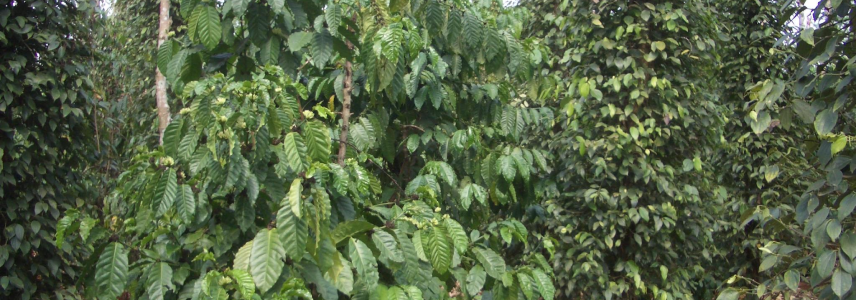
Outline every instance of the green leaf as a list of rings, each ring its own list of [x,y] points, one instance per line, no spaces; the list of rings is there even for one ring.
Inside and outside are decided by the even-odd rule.
[[[544,300],[553,300],[556,290],[552,283],[552,280],[549,276],[539,269],[533,269],[532,272],[533,278],[535,282],[539,292]]]
[[[295,32],[290,35],[288,39],[288,46],[290,51],[295,52],[300,50],[312,41],[313,33],[311,32]]]
[[[427,171],[429,173],[437,176],[442,179],[447,183],[452,186],[457,186],[457,178],[455,173],[451,166],[447,163],[442,161],[432,161],[425,164],[423,171]]]
[[[467,278],[466,289],[471,296],[477,295],[482,289],[486,280],[486,274],[484,270],[481,265],[476,265],[468,272]]]
[[[328,129],[324,124],[317,121],[311,121],[306,123],[304,130],[304,136],[308,154],[314,161],[325,162],[329,161],[331,144],[331,140]]]
[[[840,236],[842,229],[841,225],[838,220],[834,219],[831,219],[826,228],[826,231],[831,240],[835,240]]]
[[[253,246],[253,240],[250,240],[241,247],[239,249],[235,256],[233,265],[233,269],[237,270],[241,270],[248,271],[250,268],[250,257],[252,252]]]
[[[215,7],[208,5],[200,5],[195,8],[194,15],[197,10],[201,10],[197,22],[196,34],[197,33],[199,39],[206,48],[210,50],[215,48],[219,44],[222,34],[219,13]]]
[[[314,65],[319,68],[322,68],[331,58],[333,50],[333,38],[326,29],[322,31],[315,33],[313,37],[312,42],[309,47],[310,53]]]
[[[272,229],[263,229],[258,233],[253,241],[253,246],[250,258],[250,272],[260,292],[265,293],[273,286],[278,279],[284,267],[285,250],[281,239],[277,234],[277,228]]]
[[[533,292],[533,278],[528,274],[521,272],[516,273],[517,277],[517,282],[522,292],[526,299],[532,300],[534,295]]]
[[[368,222],[359,220],[346,221],[348,222],[339,223],[336,227],[331,233],[331,238],[334,244],[338,244],[340,242],[353,236],[354,235],[374,229],[375,227],[374,225]]]
[[[496,279],[501,279],[506,271],[506,265],[504,260],[497,254],[493,251],[489,249],[477,248],[473,248],[473,252],[475,255],[477,260],[481,263],[488,275]],[[536,281],[538,280],[536,277]]]
[[[850,291],[852,283],[852,279],[851,275],[845,272],[840,269],[836,269],[832,277],[831,284],[833,292],[838,296],[842,297]]]
[[[79,218],[79,214],[78,210],[74,209],[70,209],[66,211],[66,215],[57,222],[56,235],[55,242],[57,249],[62,249],[63,244],[66,230]]]
[[[512,182],[516,176],[517,170],[516,170],[514,161],[512,157],[504,155],[498,158],[496,163],[496,167],[508,182]]]
[[[824,136],[830,134],[838,119],[838,114],[832,111],[832,109],[825,109],[817,115],[814,124],[816,131],[819,135]]]
[[[251,300],[255,292],[255,284],[251,275],[245,270],[237,269],[233,269],[228,272],[237,284],[238,290],[241,294],[245,300]]]
[[[375,147],[376,141],[376,135],[375,128],[368,119],[361,117],[358,122],[353,123],[348,133],[350,138],[348,139],[361,151],[368,151]]]
[[[475,15],[470,13],[466,13],[464,17],[463,24],[463,37],[469,47],[473,49],[478,49],[482,45],[483,37],[483,25],[481,20]]]
[[[305,251],[308,238],[308,227],[304,220],[303,220],[295,214],[289,205],[283,205],[277,213],[277,228],[286,252],[292,259],[296,261],[301,259]]]
[[[170,62],[174,54],[178,52],[177,49],[177,45],[174,41],[170,40],[165,40],[161,45],[158,50],[157,57],[157,65],[158,69],[162,74],[166,74]]]
[[[469,240],[463,227],[456,221],[450,218],[444,220],[444,224],[447,232],[453,243],[455,248],[460,255],[464,254],[468,248]]]
[[[785,282],[788,287],[789,288],[794,291],[798,291],[798,287],[800,280],[800,276],[798,272],[792,269],[786,272],[784,276]]]
[[[328,28],[334,32],[336,32],[339,27],[341,23],[342,13],[340,6],[336,5],[334,2],[330,1],[327,6],[325,10],[325,19],[328,24]]]
[[[812,27],[807,27],[800,31],[800,39],[804,41],[810,45],[813,46],[815,45],[814,38],[814,30],[816,30]]]
[[[162,300],[166,294],[167,288],[174,291],[175,287],[172,282],[173,276],[173,270],[166,262],[156,262],[151,265],[146,273],[147,278],[146,282],[147,288],[146,290],[150,299],[158,299]]]
[[[98,287],[98,292],[99,298],[106,299],[114,299],[120,295],[124,290],[128,275],[128,251],[120,244],[115,242],[108,245],[99,257],[96,267],[95,281]]]
[[[377,285],[379,278],[377,261],[371,251],[362,241],[352,238],[351,238],[349,243],[350,249],[350,258],[361,280],[365,283],[368,290],[374,289]]]
[[[175,169],[169,169],[162,173],[158,181],[154,195],[153,208],[155,210],[157,218],[163,216],[174,204],[177,194],[177,177]]]
[[[759,113],[756,119],[751,121],[750,124],[753,131],[757,136],[767,131],[772,121],[770,114],[766,111],[761,111],[763,112]]]
[[[774,255],[767,255],[762,261],[759,267],[759,272],[762,272],[767,270],[774,266],[778,261],[778,257]]]
[[[841,200],[840,205],[839,203],[838,211],[837,215],[839,220],[843,220],[850,216],[856,206],[856,193],[851,193]]]
[[[244,188],[246,176],[250,173],[248,161],[236,150],[232,156],[229,162],[228,167],[228,171],[225,183],[226,187],[234,187],[239,191]]]
[[[523,178],[524,182],[529,182],[530,176],[530,169],[531,163],[523,157],[523,152],[519,148],[515,148],[512,152],[511,156],[510,156],[513,160],[518,174]]]
[[[422,240],[423,248],[428,259],[431,263],[437,273],[444,274],[450,269],[452,260],[452,246],[445,232],[444,226],[435,226],[428,231],[423,231]]]
[[[334,255],[332,267],[324,274],[324,278],[331,282],[338,290],[347,295],[352,292],[354,284],[353,274],[349,262],[345,259],[341,253],[337,251]]]
[[[302,198],[301,200],[302,192],[302,178],[295,178],[291,184],[286,199],[287,203],[284,203],[283,207],[284,206],[290,207],[294,215],[299,218],[302,216]]]
[[[443,29],[446,18],[445,15],[445,10],[434,0],[429,0],[425,5],[425,20],[426,28],[431,32],[437,34],[441,33]]]
[[[764,172],[765,180],[768,182],[772,182],[779,174],[779,168],[776,164],[772,166],[767,166]]]
[[[240,198],[235,201],[235,218],[239,226],[239,229],[244,232],[248,231],[253,225],[253,222],[255,218],[255,209],[252,202],[251,203],[248,199]]]
[[[279,60],[279,56],[282,49],[279,37],[275,36],[271,36],[267,42],[260,46],[259,59],[259,63],[263,65],[277,65]]]
[[[740,295],[739,291],[733,288],[727,288],[719,294],[719,296],[715,299],[720,300],[738,300],[738,299]]]
[[[388,259],[396,262],[403,263],[404,261],[401,250],[399,249],[398,244],[394,237],[390,234],[385,231],[381,230],[375,230],[371,237],[375,245],[382,253],[382,257],[384,256]]]
[[[176,200],[176,205],[178,214],[181,218],[184,224],[191,224],[194,219],[197,205],[195,196],[190,186],[182,184],[178,189]]]
[[[465,210],[469,210],[473,199],[473,191],[472,193],[473,184],[468,184],[464,186],[464,187],[459,190],[460,201],[461,207]]]
[[[283,140],[284,151],[289,165],[295,172],[302,172],[306,170],[306,161],[304,160],[307,150],[302,137],[298,134],[294,132],[289,132]]]
[[[823,278],[829,277],[833,272],[837,258],[836,252],[834,251],[827,250],[822,254],[820,255],[816,266],[818,274]]]
[[[856,257],[856,234],[848,232],[844,234],[841,238],[840,245],[841,243],[841,248],[851,259]]]
[[[844,149],[848,142],[847,140],[847,136],[842,135],[837,137],[833,140],[831,147],[831,151],[832,155],[834,155],[838,153]]]

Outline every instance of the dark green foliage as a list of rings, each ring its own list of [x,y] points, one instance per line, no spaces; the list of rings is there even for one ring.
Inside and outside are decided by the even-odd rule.
[[[87,3],[78,5],[70,1],[25,1],[6,1],[0,5],[0,87],[0,181],[0,205],[2,229],[0,247],[0,297],[7,299],[49,298],[76,293],[70,284],[83,271],[74,264],[69,264],[81,251],[66,243],[61,250],[54,246],[54,233],[59,230],[57,223],[64,211],[82,206],[94,196],[82,172],[92,157],[93,135],[89,117],[97,100],[91,97],[93,84],[88,76],[91,53],[88,42],[89,34],[84,29],[93,12]],[[71,235],[83,231],[76,226],[65,230]]]
[[[710,83],[716,52],[714,16],[703,1],[664,1],[657,3],[629,1],[566,1],[557,5],[545,0],[532,5],[544,17],[537,28],[556,55],[549,59],[551,78],[542,80],[542,86],[557,84],[561,99],[560,107],[566,117],[559,121],[549,144],[557,160],[555,179],[557,194],[546,193],[555,200],[546,202],[546,210],[554,217],[545,223],[559,243],[553,262],[563,294],[568,297],[607,298],[692,299],[712,257],[712,230],[726,195],[718,189],[709,158],[720,148],[723,122],[721,106]]]

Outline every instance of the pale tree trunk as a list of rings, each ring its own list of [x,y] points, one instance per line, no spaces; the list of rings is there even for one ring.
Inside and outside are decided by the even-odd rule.
[[[167,98],[167,86],[165,78],[161,70],[156,68],[156,96],[158,119],[159,144],[163,145],[163,138],[164,132],[171,119],[170,114],[170,110]],[[170,25],[170,18],[169,14],[170,4],[170,0],[160,0],[159,22],[158,31],[158,49],[166,41]]]

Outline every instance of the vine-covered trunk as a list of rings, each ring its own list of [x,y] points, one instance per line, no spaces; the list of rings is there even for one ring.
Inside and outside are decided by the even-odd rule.
[[[170,121],[170,116],[169,105],[167,99],[167,84],[164,76],[160,69],[156,69],[156,98],[158,118],[158,124],[159,144],[163,144],[163,139],[164,131],[169,123]],[[167,38],[170,23],[169,10],[170,4],[169,0],[160,0],[160,7],[158,33],[158,48],[162,45]]]

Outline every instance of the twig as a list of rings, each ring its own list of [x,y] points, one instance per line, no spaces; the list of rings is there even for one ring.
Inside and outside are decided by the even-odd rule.
[[[414,125],[402,125],[402,128],[412,128],[424,133],[425,131],[424,129],[418,126]]]

